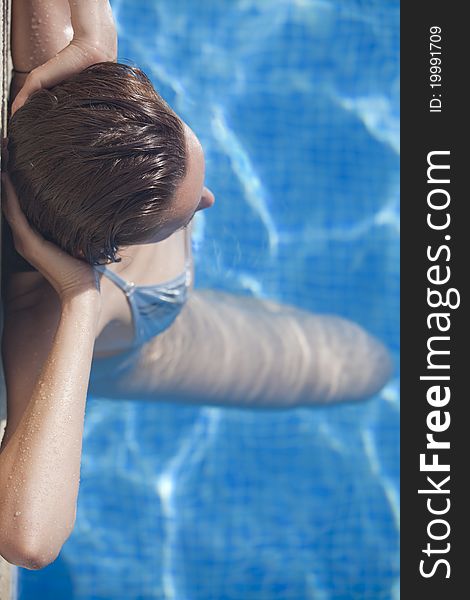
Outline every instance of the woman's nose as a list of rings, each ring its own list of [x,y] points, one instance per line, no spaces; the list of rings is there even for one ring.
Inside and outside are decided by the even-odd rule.
[[[215,196],[214,195],[210,189],[204,186],[200,202],[197,210],[200,210],[205,209],[210,207],[214,204],[215,200]]]

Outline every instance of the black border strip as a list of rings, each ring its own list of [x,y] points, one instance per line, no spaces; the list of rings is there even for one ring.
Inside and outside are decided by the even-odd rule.
[[[402,2],[401,9],[401,365],[402,376],[401,399],[401,598],[407,600],[422,597],[427,600],[463,598],[467,595],[466,578],[470,571],[465,554],[468,523],[463,511],[468,504],[466,459],[470,452],[464,441],[470,438],[464,411],[470,399],[463,379],[467,366],[469,326],[465,322],[469,272],[467,264],[469,253],[465,243],[470,237],[465,216],[470,200],[465,184],[470,172],[465,137],[470,133],[464,90],[468,81],[468,25],[462,13],[464,4],[432,0],[425,2]],[[439,465],[449,465],[449,470],[424,471],[420,466],[420,454],[425,454],[424,463],[438,461]],[[430,87],[438,80],[430,66],[441,66],[441,86]],[[426,448],[429,434],[444,445],[438,448]],[[450,166],[449,170],[436,168],[427,172],[430,163]],[[439,293],[455,308],[440,305]],[[446,354],[431,354],[429,349],[450,352]],[[430,207],[428,202],[434,205],[449,205],[443,209]],[[419,377],[446,377],[450,379],[423,379]],[[448,226],[442,229],[432,228],[448,222]],[[441,313],[442,317],[431,317],[431,313]],[[438,48],[430,47],[431,41],[442,48]],[[436,292],[428,296],[428,288]]]

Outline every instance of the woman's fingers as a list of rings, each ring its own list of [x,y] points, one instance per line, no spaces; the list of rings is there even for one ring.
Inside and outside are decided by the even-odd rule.
[[[50,88],[59,83],[80,72],[89,66],[101,61],[107,60],[105,53],[82,42],[73,40],[69,45],[60,52],[45,63],[31,71],[26,79],[22,88],[17,95],[12,105],[11,114],[12,115],[23,106],[27,99],[35,92],[43,88]]]
[[[32,228],[22,210],[15,190],[10,178],[7,173],[2,173],[1,177],[4,188],[2,196],[2,210],[12,230],[16,250],[26,259],[30,256],[39,251],[44,241],[43,237],[36,231]]]
[[[22,107],[30,95],[41,88],[41,82],[38,78],[35,72],[38,69],[36,69],[27,76],[23,86],[16,96],[11,108],[11,115],[13,115],[18,109]]]
[[[23,106],[27,99],[35,92],[43,88],[49,88],[66,79],[75,73],[79,72],[88,66],[85,62],[82,50],[75,46],[69,45],[55,56],[43,64],[31,71],[26,79],[22,88],[17,95],[12,105],[11,114],[12,115]]]
[[[9,176],[3,172],[2,177],[3,186],[2,203],[3,211],[11,227],[15,249],[22,256],[48,280],[62,299],[73,296],[85,290],[99,291],[99,279],[91,266],[84,261],[75,258],[55,244],[47,240],[31,226],[21,208],[16,192]]]

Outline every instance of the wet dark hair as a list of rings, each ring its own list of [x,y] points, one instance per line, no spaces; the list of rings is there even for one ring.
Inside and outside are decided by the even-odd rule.
[[[43,89],[33,94],[10,120],[8,129],[9,173],[19,197],[22,208],[31,224],[47,239],[78,258],[82,250],[85,260],[91,264],[101,264],[120,261],[116,254],[118,247],[138,243],[147,237],[171,215],[171,202],[177,188],[186,173],[186,147],[183,123],[156,91],[148,78],[140,69],[119,63],[103,62],[89,67],[80,73],[48,90]]]

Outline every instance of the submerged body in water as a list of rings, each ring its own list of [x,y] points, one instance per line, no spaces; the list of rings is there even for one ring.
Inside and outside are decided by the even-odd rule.
[[[285,408],[364,399],[378,392],[391,375],[390,354],[380,342],[351,321],[332,315],[320,315],[274,302],[209,290],[195,290],[170,328],[137,349],[107,358],[95,358],[92,367],[89,390],[93,395],[116,398],[175,401],[252,408]]]

